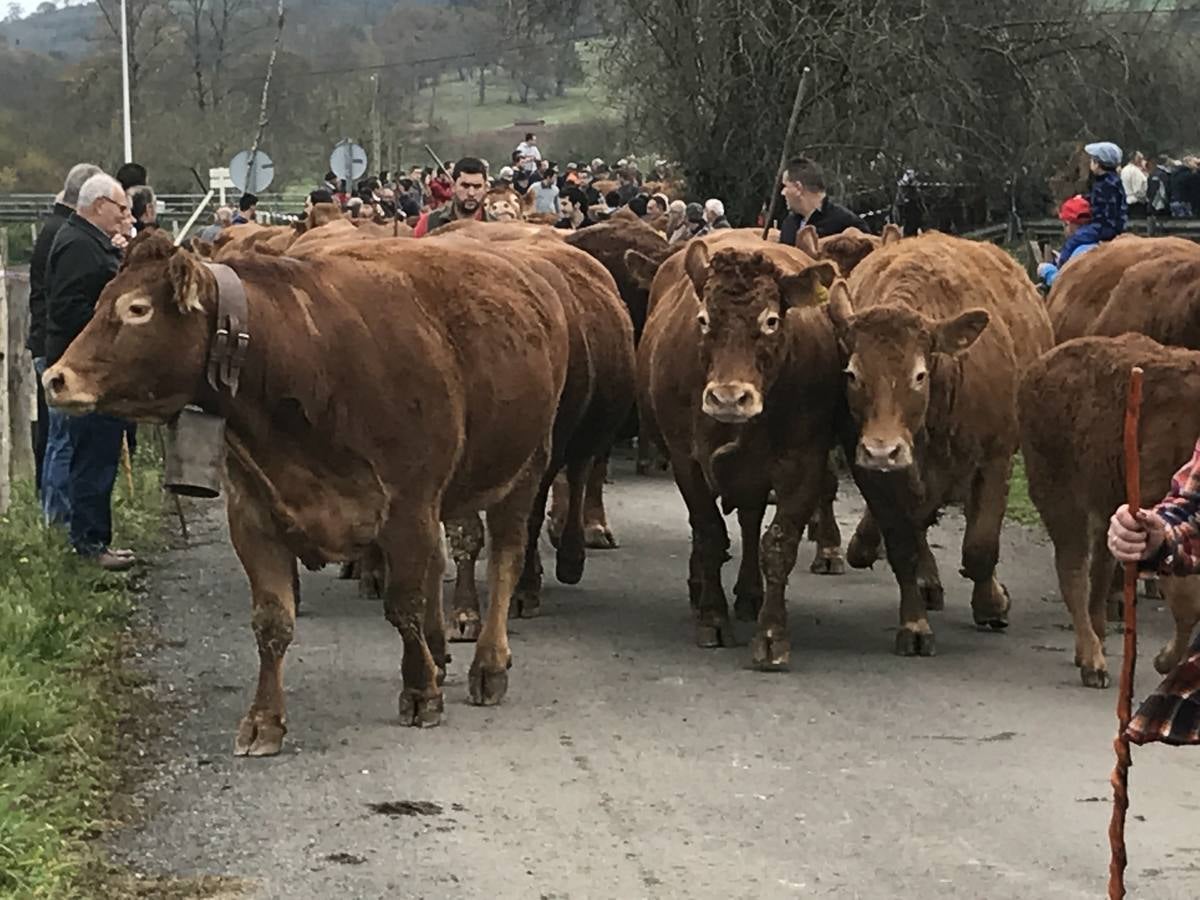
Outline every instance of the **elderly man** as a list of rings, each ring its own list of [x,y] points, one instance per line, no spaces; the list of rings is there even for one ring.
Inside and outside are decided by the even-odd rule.
[[[215,211],[212,224],[205,227],[199,235],[199,239],[209,244],[213,243],[222,230],[232,224],[234,214],[232,208],[223,205]]]
[[[48,260],[46,351],[47,366],[54,364],[90,320],[101,292],[117,272],[121,255],[112,238],[127,234],[133,223],[128,198],[120,183],[101,172],[89,178],[80,189],[77,210],[59,230]],[[97,562],[105,570],[118,571],[130,568],[136,562],[131,552],[111,550],[111,495],[117,472],[126,422],[109,416],[93,413],[67,419],[67,440],[52,460],[48,454],[45,476],[48,496],[58,497],[65,489],[70,540],[76,552]]]
[[[88,163],[80,163],[69,171],[62,190],[50,215],[43,224],[33,248],[30,266],[30,325],[27,346],[31,354],[37,379],[37,429],[34,440],[36,486],[40,496],[44,497],[42,490],[42,476],[51,419],[55,416],[59,421],[59,440],[65,440],[65,418],[62,413],[48,411],[40,379],[46,367],[46,290],[47,264],[52,246],[59,231],[74,211],[83,184],[92,176],[102,171],[98,166]],[[60,506],[64,511],[61,517],[65,522],[65,496],[54,499],[55,518],[59,518],[58,511]]]
[[[712,198],[706,201],[704,205],[704,218],[711,230],[726,229],[731,228],[731,224],[726,217],[724,204],[720,199]]]

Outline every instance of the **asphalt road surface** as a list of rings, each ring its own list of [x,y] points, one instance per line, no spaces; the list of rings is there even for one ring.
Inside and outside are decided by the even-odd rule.
[[[465,697],[470,648],[455,644],[442,727],[421,731],[396,725],[400,641],[375,602],[362,601],[333,568],[304,576],[304,610],[288,660],[289,735],[279,758],[233,758],[235,726],[252,694],[257,661],[244,576],[230,546],[219,502],[195,528],[192,546],[161,559],[149,603],[166,644],[151,662],[163,695],[181,711],[141,798],[150,812],[144,824],[119,836],[114,853],[147,874],[230,875],[250,881],[249,896],[265,898],[844,898],[969,898],[1039,900],[1101,897],[1105,894],[1116,691],[1084,690],[1072,662],[1072,634],[1054,582],[1050,548],[1040,533],[1013,526],[1005,532],[1001,573],[1015,600],[1007,634],[978,633],[971,624],[968,583],[957,577],[961,516],[949,512],[933,538],[947,589],[947,610],[933,614],[939,656],[906,660],[892,655],[898,591],[886,566],[833,579],[808,574],[809,543],[789,587],[792,616],[791,672],[770,675],[748,670],[750,626],[740,625],[742,647],[708,651],[693,646],[685,582],[688,538],[684,508],[669,478],[638,478],[622,463],[610,492],[610,517],[622,549],[590,555],[584,582],[570,589],[548,581],[541,619],[512,623],[514,662],[507,701],[498,708],[472,708]],[[1134,749],[1129,830],[1130,897],[1195,899],[1200,889],[1200,750]],[[1139,694],[1158,683],[1149,663],[1169,631],[1169,618],[1159,603],[1144,603]],[[845,487],[837,511],[847,538],[862,502]],[[1110,668],[1119,669],[1119,637],[1109,636]]]

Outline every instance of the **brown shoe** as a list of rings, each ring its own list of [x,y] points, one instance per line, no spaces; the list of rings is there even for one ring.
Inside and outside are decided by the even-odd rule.
[[[136,565],[137,559],[132,555],[119,555],[110,550],[105,550],[93,558],[99,567],[110,572],[121,572],[129,570]]]

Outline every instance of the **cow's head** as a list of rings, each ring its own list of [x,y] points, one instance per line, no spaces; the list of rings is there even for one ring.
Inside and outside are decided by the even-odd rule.
[[[940,359],[967,351],[988,325],[989,315],[984,309],[972,309],[946,319],[931,319],[903,304],[879,305],[855,314],[846,282],[838,280],[830,291],[829,311],[845,363],[847,402],[860,434],[854,463],[862,468],[878,471],[901,471],[913,465],[915,437],[925,426],[930,387]]]
[[[166,421],[195,398],[203,378],[206,355],[215,316],[216,281],[205,265],[189,252],[174,247],[169,237],[157,230],[147,230],[131,244],[121,270],[102,292],[91,320],[58,361],[42,377],[49,403],[71,413],[98,411],[136,420]]]
[[[882,236],[878,237],[852,227],[843,232],[820,239],[818,249],[817,258],[833,260],[837,265],[842,277],[848,277],[859,264],[878,248],[900,240],[903,235],[894,224],[885,225]]]
[[[521,198],[510,186],[499,186],[489,190],[484,199],[485,215],[488,221],[499,222],[516,221],[524,219]]]
[[[836,272],[832,263],[815,261],[798,273],[785,274],[763,252],[726,248],[711,255],[705,242],[689,244],[683,266],[697,297],[696,323],[706,380],[702,396],[702,411],[721,422],[738,423],[748,421],[763,412],[765,398],[781,369],[788,351],[785,321],[789,309],[816,305],[823,301]]]

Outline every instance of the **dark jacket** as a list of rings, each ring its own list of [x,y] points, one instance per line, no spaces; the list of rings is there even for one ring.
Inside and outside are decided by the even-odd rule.
[[[47,264],[56,235],[74,211],[64,204],[56,203],[51,214],[44,223],[33,248],[30,266],[30,298],[29,303],[31,320],[28,340],[26,345],[34,358],[46,356],[46,296]]]
[[[1091,213],[1091,224],[1097,226],[1097,235],[1100,241],[1111,240],[1124,232],[1127,224],[1127,203],[1124,187],[1118,174],[1114,171],[1106,171],[1103,175],[1096,177],[1093,182],[1090,194]]]
[[[864,232],[870,232],[869,228],[858,216],[848,209],[833,202],[825,197],[820,208],[812,212],[806,220],[794,211],[786,216],[781,225],[780,243],[795,246],[799,230],[805,225],[811,225],[816,229],[819,238],[841,233],[854,226]]]
[[[121,253],[101,231],[75,213],[61,228],[50,252],[47,268],[49,275],[46,287],[46,356],[48,365],[55,363],[90,320],[101,292],[118,270]]]

